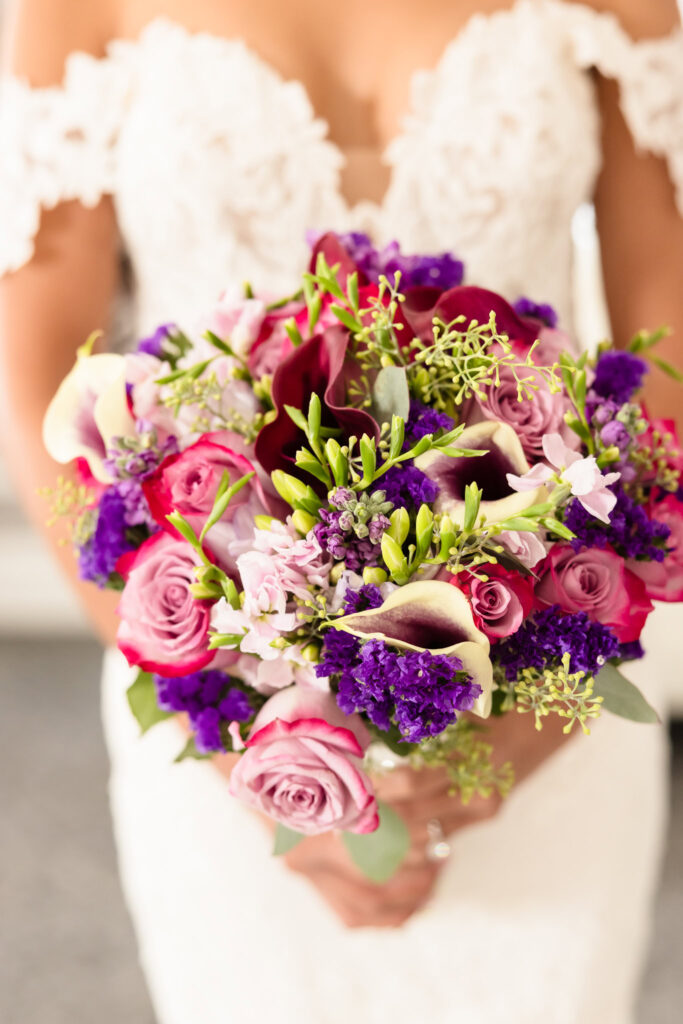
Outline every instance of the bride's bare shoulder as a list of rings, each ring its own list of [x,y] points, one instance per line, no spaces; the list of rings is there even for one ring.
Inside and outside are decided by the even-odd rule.
[[[682,22],[677,0],[607,0],[572,0],[572,2],[580,2],[601,13],[610,13],[615,15],[628,34],[635,39],[663,37]]]
[[[10,0],[3,36],[3,69],[26,78],[34,86],[41,87],[58,83],[62,78],[65,60],[69,53],[78,50],[102,57],[107,41],[111,38],[117,0],[97,0],[91,3],[80,0]]]

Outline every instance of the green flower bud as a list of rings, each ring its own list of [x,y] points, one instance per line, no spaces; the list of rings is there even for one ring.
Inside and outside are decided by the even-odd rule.
[[[380,585],[387,581],[388,575],[384,570],[379,567],[365,567],[362,573],[364,584],[369,585]]]
[[[313,516],[301,509],[294,510],[292,517],[292,522],[296,530],[303,535],[308,534],[316,524],[317,520]]]
[[[406,509],[401,507],[394,510],[390,517],[390,526],[387,533],[401,546],[407,538],[410,527],[410,518]]]

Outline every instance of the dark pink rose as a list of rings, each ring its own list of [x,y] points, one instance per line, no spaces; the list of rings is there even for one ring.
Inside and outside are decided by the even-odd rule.
[[[172,511],[178,511],[191,525],[198,536],[212,510],[217,491],[224,473],[228,472],[231,484],[250,472],[256,472],[256,467],[247,457],[225,446],[222,441],[230,436],[222,431],[204,435],[195,443],[180,453],[167,457],[159,467],[143,484],[144,493],[154,518],[164,530],[178,536],[166,518]],[[220,521],[211,530],[207,536],[207,546],[225,570],[232,570],[237,556],[242,550],[241,543],[232,551],[233,543],[245,540],[253,527],[253,516],[261,514],[277,512],[267,496],[257,474],[233,498]]]
[[[294,685],[278,693],[269,699],[255,720],[245,751],[232,773],[229,786],[232,794],[289,828],[307,835],[323,833],[334,829],[358,833],[374,832],[380,822],[372,784],[362,769],[362,759],[370,738],[360,718],[342,714],[332,694]]]
[[[305,340],[309,335],[308,324],[309,318],[307,305],[301,301],[292,301],[286,305],[270,311],[266,315],[258,335],[248,356],[248,368],[255,379],[267,375],[273,375],[283,361],[295,348],[285,326],[286,321],[293,319],[301,335]],[[339,323],[336,318],[330,311],[330,307],[335,301],[333,297],[326,295],[323,300],[319,317],[314,330],[318,333]]]
[[[683,505],[675,495],[669,495],[660,502],[652,504],[647,510],[650,517],[666,524],[671,531],[666,545],[672,550],[662,562],[632,560],[628,562],[628,568],[644,582],[648,595],[651,599],[667,602],[676,602],[683,601]]]
[[[485,581],[470,574],[457,577],[451,576],[450,582],[459,587],[469,598],[476,626],[490,639],[494,639],[508,636],[516,632],[525,618],[530,614],[534,603],[533,585],[530,578],[509,570],[498,564],[480,567],[481,574],[489,578]]]
[[[196,580],[194,568],[201,562],[190,545],[163,532],[158,532],[129,557],[119,561],[117,569],[127,576],[126,582],[117,611],[121,619],[117,636],[118,646],[132,665],[167,676],[179,676],[203,669],[213,660],[216,652],[209,650],[210,607],[207,602],[195,600],[189,588]]]
[[[584,612],[594,619],[610,627],[622,643],[637,640],[653,607],[642,581],[625,567],[624,561],[611,549],[586,549],[576,552],[569,545],[559,544],[553,547],[540,569],[540,579],[535,590],[536,601],[542,606],[558,605],[564,610],[572,613]]]

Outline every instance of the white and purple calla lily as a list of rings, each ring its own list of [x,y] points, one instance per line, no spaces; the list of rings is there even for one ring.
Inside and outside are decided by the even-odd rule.
[[[445,581],[418,581],[400,587],[388,596],[380,607],[345,616],[334,621],[334,627],[365,639],[378,639],[401,649],[417,651],[426,650],[434,654],[457,657],[462,663],[464,669],[482,690],[472,710],[481,717],[489,717],[493,682],[489,640],[475,625],[468,600],[460,590]]]
[[[43,424],[43,437],[45,448],[55,461],[65,464],[80,457],[85,459],[94,477],[102,483],[110,483],[112,478],[104,466],[107,449],[115,437],[132,435],[135,430],[135,422],[129,410],[126,392],[126,359],[118,354],[87,354],[80,351],[75,365],[62,383],[47,410]]]
[[[457,446],[463,449],[484,450],[486,454],[475,457],[454,457],[436,452],[429,452],[415,459],[415,465],[439,486],[439,493],[434,504],[434,511],[449,515],[456,526],[463,526],[465,514],[465,488],[474,481],[483,491],[480,512],[488,522],[500,522],[523,513],[525,509],[547,500],[548,495],[542,481],[530,490],[519,492],[509,483],[508,475],[523,476],[530,469],[520,441],[513,429],[508,424],[495,420],[488,420],[469,427],[458,437]]]

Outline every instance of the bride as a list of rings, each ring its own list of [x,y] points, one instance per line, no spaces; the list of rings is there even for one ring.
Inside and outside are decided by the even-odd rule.
[[[468,278],[516,299],[522,293],[553,304],[572,329],[570,217],[580,203],[595,198],[613,331],[622,344],[640,326],[683,325],[680,285],[683,236],[683,43],[674,0],[622,0],[479,2],[348,0],[334,7],[303,0],[102,0],[23,0],[16,4],[7,46],[0,147],[0,321],[16,479],[36,522],[45,518],[34,491],[57,474],[40,447],[41,415],[81,341],[96,327],[133,340],[167,320],[188,324],[234,280],[285,294],[306,262],[306,229],[368,230],[380,242],[396,236],[407,251],[452,251],[465,260]],[[464,809],[446,796],[442,777],[399,770],[383,778],[384,792],[411,826],[412,853],[394,880],[380,888],[360,879],[333,836],[306,840],[283,861],[272,858],[265,825],[227,795],[229,764],[171,763],[183,743],[176,723],[163,723],[141,740],[125,702],[128,668],[110,648],[103,678],[104,724],[112,761],[111,800],[123,882],[159,1022],[166,1024],[401,1022],[480,1024],[627,1024],[632,1020],[665,824],[666,732],[611,718],[597,722],[590,743],[546,729],[531,743],[529,715],[492,724],[497,755],[515,761],[519,785],[503,807],[481,800]],[[631,672],[660,709],[676,672],[674,619],[660,607],[645,637],[651,656]],[[104,643],[113,645],[115,600],[87,591],[86,606]],[[657,415],[674,415],[681,399],[655,370],[648,399]],[[427,822],[436,818],[449,836],[437,861]],[[56,549],[72,576],[70,552]]]

